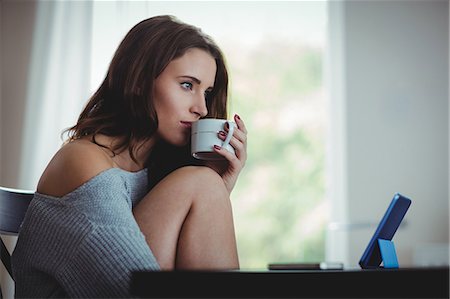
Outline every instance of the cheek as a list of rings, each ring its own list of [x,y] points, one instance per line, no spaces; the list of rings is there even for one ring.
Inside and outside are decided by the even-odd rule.
[[[165,88],[163,93],[161,90],[155,90],[153,99],[154,103],[155,110],[157,113],[163,113],[160,116],[168,117],[179,108],[180,103],[179,102],[181,95],[173,88]]]

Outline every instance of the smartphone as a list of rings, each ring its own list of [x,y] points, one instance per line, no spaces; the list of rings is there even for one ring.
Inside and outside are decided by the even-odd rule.
[[[268,264],[268,269],[271,270],[342,270],[343,268],[343,263],[339,262],[320,262],[318,263],[272,263]]]

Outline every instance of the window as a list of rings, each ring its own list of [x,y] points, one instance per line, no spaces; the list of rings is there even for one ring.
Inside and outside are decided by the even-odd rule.
[[[95,90],[102,80],[115,49],[128,30],[139,21],[150,16],[162,14],[171,14],[186,22],[197,26],[213,37],[225,53],[229,67],[231,83],[230,101],[230,117],[237,112],[246,123],[249,132],[248,155],[247,163],[232,194],[232,200],[241,268],[265,268],[268,262],[297,261],[319,261],[325,259],[325,229],[328,219],[328,204],[325,191],[325,180],[326,102],[323,75],[323,67],[326,42],[326,1],[273,2],[151,2],[95,2],[93,27],[91,89]],[[111,19],[118,25],[111,28]]]

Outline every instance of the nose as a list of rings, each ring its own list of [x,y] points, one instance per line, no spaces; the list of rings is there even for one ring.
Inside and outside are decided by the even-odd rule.
[[[208,113],[208,111],[206,103],[206,99],[204,95],[203,94],[197,97],[196,97],[194,102],[190,109],[191,113],[193,113],[199,115],[201,119],[201,117],[205,117]]]

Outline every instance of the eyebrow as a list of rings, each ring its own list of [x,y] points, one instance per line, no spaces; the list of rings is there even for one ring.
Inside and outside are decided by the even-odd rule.
[[[179,76],[179,78],[188,78],[194,81],[195,83],[200,84],[201,84],[201,80],[198,79],[198,78],[191,76],[185,75],[181,75],[183,76]]]

